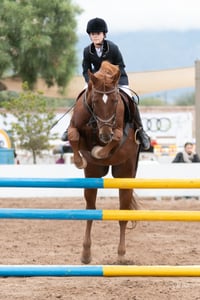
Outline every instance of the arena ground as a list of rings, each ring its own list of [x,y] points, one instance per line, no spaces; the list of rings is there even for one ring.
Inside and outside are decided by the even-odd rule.
[[[16,278],[0,278],[0,300],[53,300],[57,299],[66,300],[84,300],[88,299],[101,300],[109,299],[114,300],[120,299],[133,300],[200,300],[200,278],[188,277],[181,278],[159,277],[126,277],[116,278],[94,277],[47,277]],[[80,259],[85,221],[14,220],[1,220],[0,233],[0,264],[72,264],[76,265],[81,264]],[[200,265],[200,244],[198,240],[200,229],[200,224],[193,222],[139,222],[134,230],[128,229],[126,241],[127,247],[126,264],[147,265]],[[107,264],[112,265],[118,264],[116,255],[119,236],[119,226],[117,221],[95,221],[92,234],[93,248],[93,259],[92,264],[99,265]],[[83,199],[77,198],[60,198],[6,199],[0,198],[0,207],[31,208],[84,208],[85,204]],[[141,209],[156,209],[199,210],[200,204],[198,200],[190,199],[180,199],[175,201],[167,199],[161,201],[148,199],[138,199]],[[98,198],[97,209],[113,209],[118,208],[118,198]]]

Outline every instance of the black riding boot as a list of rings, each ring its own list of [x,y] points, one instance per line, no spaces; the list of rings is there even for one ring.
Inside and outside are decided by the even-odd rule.
[[[68,141],[68,130],[66,129],[61,138],[62,141]]]
[[[134,114],[133,119],[134,117],[134,121],[136,124],[136,132],[137,130],[136,139],[137,137],[144,150],[148,150],[149,149],[151,145],[150,140],[150,138],[144,130],[143,128],[142,121],[140,116],[140,112],[139,111],[138,106],[135,102],[134,100],[133,100],[135,104],[134,107]]]

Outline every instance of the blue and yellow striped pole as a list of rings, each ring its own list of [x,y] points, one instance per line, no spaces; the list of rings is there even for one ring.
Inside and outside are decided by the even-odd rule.
[[[112,266],[107,265],[101,266],[97,266],[69,265],[0,265],[0,277],[23,277],[42,276],[49,277],[47,276],[64,277],[82,276],[103,277],[120,277],[124,276],[128,277],[135,276],[175,277],[200,277],[200,265],[170,266],[166,265],[160,266],[137,266],[133,265],[125,266],[118,265]]]
[[[60,209],[38,209],[16,208],[0,208],[0,219],[37,219],[60,220],[105,220],[109,221],[113,220],[117,221],[121,221],[125,220],[130,221],[179,221],[196,222],[200,221],[200,211],[187,211],[165,210],[92,210]]]
[[[2,177],[0,180],[0,187],[18,187],[49,188],[101,188],[114,189],[112,188],[121,189],[180,189],[184,188],[187,189],[200,188],[200,179],[175,179],[152,179],[130,178],[10,178]]]

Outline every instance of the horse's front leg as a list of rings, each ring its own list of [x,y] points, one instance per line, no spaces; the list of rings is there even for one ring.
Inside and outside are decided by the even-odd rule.
[[[123,134],[123,133],[122,129],[115,129],[113,132],[113,136],[111,141],[107,144],[104,146],[96,146],[92,149],[91,153],[93,157],[99,159],[103,159],[108,158],[111,153],[111,152],[114,148],[118,147],[122,138]]]
[[[84,157],[81,156],[79,150],[80,135],[78,129],[74,127],[69,127],[68,130],[68,138],[74,154],[74,164],[75,164],[77,168],[81,169],[86,168],[87,164],[87,162]]]
[[[125,237],[126,229],[128,221],[119,221],[120,229],[120,235],[118,249],[118,260],[123,263],[126,252],[126,244]],[[132,201],[133,197],[132,193],[132,189],[126,189],[122,190],[119,190],[120,206],[120,210],[128,210],[132,209]]]
[[[87,264],[89,264],[91,261],[91,232],[93,220],[88,220],[86,223],[85,236],[84,234],[83,245],[82,255],[81,259],[82,263]],[[97,189],[86,189],[84,190],[84,194],[86,201],[86,209],[96,209],[96,201]]]

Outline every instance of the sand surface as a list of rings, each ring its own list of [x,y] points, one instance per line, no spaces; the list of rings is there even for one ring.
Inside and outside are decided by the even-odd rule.
[[[0,278],[0,300],[35,300],[60,299],[85,300],[91,299],[98,300],[115,299],[136,300],[179,300],[200,300],[200,278],[186,277],[182,278],[156,277],[125,277],[117,278],[95,277],[40,277],[18,278]],[[14,220],[1,220],[0,233],[0,264],[62,264],[70,264],[77,265],[81,264],[80,259],[85,221]],[[183,265],[200,264],[200,245],[199,241],[200,223],[190,222],[138,222],[134,230],[127,230],[126,241],[127,249],[126,264],[147,265]],[[93,256],[92,265],[117,264],[117,247],[119,236],[119,226],[117,221],[95,221],[92,234],[93,250]],[[0,199],[0,207],[29,208],[74,208],[81,209],[85,207],[84,200],[79,198],[15,199]],[[200,210],[200,204],[198,200],[193,199],[169,200],[145,200],[139,199],[141,209],[155,209]],[[118,209],[118,199],[112,198],[98,198],[97,209]]]

